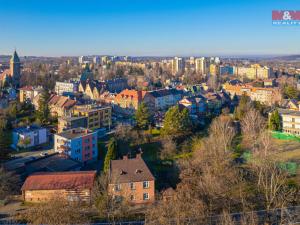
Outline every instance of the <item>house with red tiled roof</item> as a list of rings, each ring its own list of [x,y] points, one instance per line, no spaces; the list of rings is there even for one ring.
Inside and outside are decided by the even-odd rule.
[[[76,172],[46,172],[36,173],[27,177],[21,189],[24,202],[46,202],[52,199],[57,198],[62,198],[68,201],[81,201],[89,203],[91,202],[91,195],[95,180],[96,176],[96,171],[80,171]]]
[[[66,116],[70,114],[72,110],[72,108],[76,105],[77,101],[75,100],[73,100],[65,96],[53,95],[52,95],[49,100],[48,104],[49,104],[50,111],[53,116],[61,117],[62,116]]]
[[[125,112],[131,113],[138,109],[139,106],[142,102],[147,92],[146,91],[134,90],[124,89],[126,90],[124,90],[118,94],[116,96],[114,100],[114,104],[119,108],[124,110],[124,112],[127,111]]]

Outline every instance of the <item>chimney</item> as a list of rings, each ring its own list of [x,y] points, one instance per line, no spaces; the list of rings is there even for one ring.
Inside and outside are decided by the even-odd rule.
[[[142,158],[142,156],[143,152],[141,148],[139,148],[139,152],[136,154],[136,158]]]

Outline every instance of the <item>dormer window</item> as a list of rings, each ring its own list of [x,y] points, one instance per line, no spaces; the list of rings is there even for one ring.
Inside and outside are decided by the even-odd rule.
[[[120,175],[125,175],[126,173],[126,171],[122,170],[120,171]]]
[[[142,173],[142,170],[138,169],[136,169],[135,173],[137,174]]]

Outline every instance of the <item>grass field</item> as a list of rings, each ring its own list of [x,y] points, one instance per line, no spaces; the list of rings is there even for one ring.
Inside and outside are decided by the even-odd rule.
[[[284,140],[274,139],[274,144],[279,152],[276,156],[277,159],[281,161],[291,161],[298,162],[300,165],[300,142],[296,141],[288,140]]]
[[[275,155],[276,159],[284,163],[289,162],[286,164],[290,164],[291,161],[293,165],[295,163],[297,164],[296,169],[292,174],[295,174],[297,182],[300,183],[300,142],[297,140],[289,140],[275,139],[274,137],[274,144],[278,151],[279,152]]]

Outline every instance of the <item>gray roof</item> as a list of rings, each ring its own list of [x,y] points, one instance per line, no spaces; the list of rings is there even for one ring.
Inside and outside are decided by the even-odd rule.
[[[79,127],[80,128],[75,128],[67,130],[58,134],[55,134],[62,137],[63,137],[67,139],[71,139],[80,137],[85,136],[92,133],[96,133],[90,130],[85,128]]]
[[[300,111],[293,110],[285,109],[278,108],[277,111],[278,109],[279,114],[289,115],[294,116],[300,116]]]
[[[178,89],[161,89],[159,90],[158,90],[147,92],[151,95],[156,98],[159,97],[161,97],[169,95],[178,95],[182,93],[183,92],[176,90]]]
[[[126,183],[133,182],[150,181],[155,179],[151,172],[144,161],[141,157],[142,156],[137,156],[137,158],[130,159],[116,160],[111,160],[110,169],[110,183]]]

